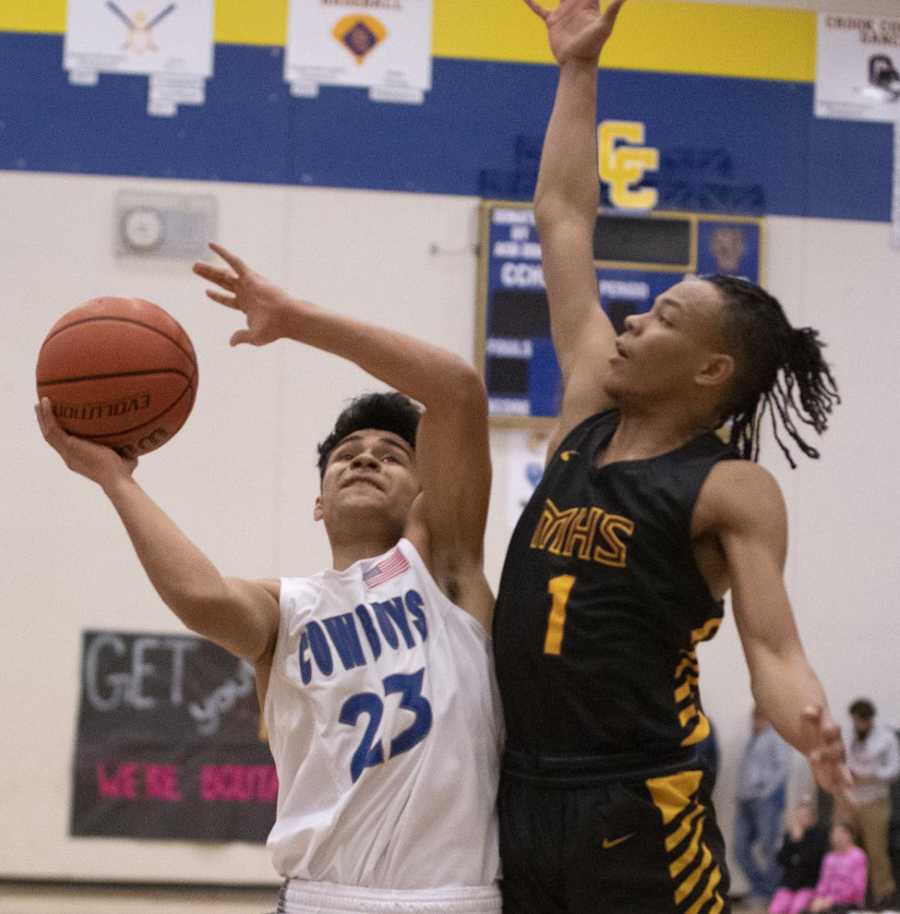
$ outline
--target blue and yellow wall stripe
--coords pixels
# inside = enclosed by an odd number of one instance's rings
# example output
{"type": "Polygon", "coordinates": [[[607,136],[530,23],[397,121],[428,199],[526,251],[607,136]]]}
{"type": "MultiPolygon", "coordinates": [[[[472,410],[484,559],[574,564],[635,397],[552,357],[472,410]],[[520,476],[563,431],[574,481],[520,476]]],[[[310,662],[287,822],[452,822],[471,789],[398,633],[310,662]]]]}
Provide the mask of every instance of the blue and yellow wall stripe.
{"type": "MultiPolygon", "coordinates": [[[[71,87],[61,66],[66,0],[5,0],[0,6],[0,169],[279,183],[528,199],[532,191],[540,143],[557,81],[540,25],[520,0],[434,0],[434,83],[423,106],[377,105],[362,90],[323,88],[317,99],[292,99],[282,77],[288,0],[216,0],[215,67],[204,107],[182,108],[173,120],[146,115],[146,78],[103,75],[95,88],[71,87]]],[[[813,115],[816,21],[813,12],[660,0],[630,0],[605,56],[601,87],[601,116],[645,123],[647,143],[660,150],[660,208],[889,221],[893,134],[889,125],[818,120],[813,115]]]]}
{"type": "MultiPolygon", "coordinates": [[[[623,16],[603,62],[608,68],[812,82],[815,74],[815,15],[809,12],[733,5],[696,4],[663,0],[631,0],[628,14],[623,16]]],[[[433,53],[439,57],[511,63],[552,63],[543,34],[521,0],[434,0],[433,53]]],[[[217,0],[214,31],[215,43],[284,46],[286,39],[288,0],[217,0]]],[[[0,8],[0,31],[57,34],[65,32],[66,0],[6,0],[0,8]]]]}

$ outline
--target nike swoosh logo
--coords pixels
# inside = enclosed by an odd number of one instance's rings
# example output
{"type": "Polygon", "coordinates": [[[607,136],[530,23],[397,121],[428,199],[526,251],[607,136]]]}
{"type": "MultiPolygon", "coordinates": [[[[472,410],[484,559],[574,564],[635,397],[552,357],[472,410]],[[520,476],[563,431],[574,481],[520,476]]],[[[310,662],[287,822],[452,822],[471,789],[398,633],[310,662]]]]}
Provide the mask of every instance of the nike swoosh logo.
{"type": "Polygon", "coordinates": [[[637,833],[635,832],[611,840],[604,837],[602,841],[602,845],[603,849],[609,849],[623,843],[633,837],[637,833]]]}
{"type": "Polygon", "coordinates": [[[566,450],[560,454],[560,459],[565,462],[568,462],[572,456],[577,456],[579,453],[575,450],[566,450]]]}

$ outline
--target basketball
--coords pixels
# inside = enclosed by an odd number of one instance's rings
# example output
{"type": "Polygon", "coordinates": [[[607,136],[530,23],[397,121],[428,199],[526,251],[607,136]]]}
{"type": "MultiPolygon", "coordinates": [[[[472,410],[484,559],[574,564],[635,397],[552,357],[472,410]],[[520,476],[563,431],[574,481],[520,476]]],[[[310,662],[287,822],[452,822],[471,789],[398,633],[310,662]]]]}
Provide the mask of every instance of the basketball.
{"type": "Polygon", "coordinates": [[[44,340],[38,356],[36,373],[38,398],[50,397],[57,420],[67,433],[111,447],[128,459],[153,451],[171,439],[186,421],[194,404],[198,379],[197,363],[193,346],[182,326],[161,307],[140,298],[97,297],[67,312],[53,325],[44,340]]]}

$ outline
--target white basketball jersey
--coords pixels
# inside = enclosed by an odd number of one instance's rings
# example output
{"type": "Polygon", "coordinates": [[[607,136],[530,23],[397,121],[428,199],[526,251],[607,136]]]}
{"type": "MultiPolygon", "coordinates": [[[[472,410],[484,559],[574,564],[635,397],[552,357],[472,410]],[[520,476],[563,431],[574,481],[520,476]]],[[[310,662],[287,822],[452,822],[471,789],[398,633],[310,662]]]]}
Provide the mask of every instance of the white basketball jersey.
{"type": "Polygon", "coordinates": [[[281,620],[264,712],[279,780],[277,818],[268,841],[276,870],[286,877],[372,888],[403,889],[492,885],[499,875],[496,805],[502,715],[494,679],[490,641],[479,622],[444,597],[412,543],[403,538],[388,554],[358,562],[343,571],[327,570],[308,578],[282,578],[280,596],[281,620]]]}

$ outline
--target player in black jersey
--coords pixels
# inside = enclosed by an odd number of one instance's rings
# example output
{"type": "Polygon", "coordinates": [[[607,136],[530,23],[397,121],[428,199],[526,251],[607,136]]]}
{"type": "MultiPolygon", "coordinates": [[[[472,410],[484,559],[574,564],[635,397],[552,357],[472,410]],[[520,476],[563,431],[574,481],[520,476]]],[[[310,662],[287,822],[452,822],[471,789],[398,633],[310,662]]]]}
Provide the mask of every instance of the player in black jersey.
{"type": "Polygon", "coordinates": [[[547,24],[551,49],[560,65],[559,85],[544,148],[535,202],[554,339],[564,386],[559,428],[551,442],[546,472],[512,536],[494,618],[496,667],[506,716],[507,744],[500,798],[505,911],[516,914],[712,914],[728,911],[728,881],[722,842],[696,748],[710,730],[700,702],[696,646],[714,634],[722,618],[722,598],[729,588],[757,703],[784,738],[807,756],[822,787],[837,792],[847,783],[841,739],[799,640],[782,577],[787,538],[784,502],[774,478],[756,464],[759,424],[766,412],[809,457],[818,453],[800,437],[797,421],[823,431],[838,394],[814,330],[791,328],[777,300],[747,281],[721,276],[681,281],[657,299],[649,313],[630,317],[618,339],[599,305],[591,245],[598,203],[596,79],[598,58],[624,0],[614,0],[601,16],[596,0],[562,0],[553,13],[524,0],[547,24]],[[713,433],[730,422],[730,445],[713,433]]]}

